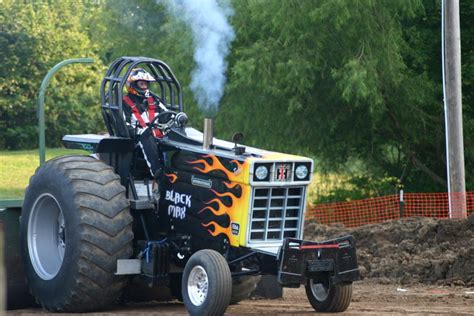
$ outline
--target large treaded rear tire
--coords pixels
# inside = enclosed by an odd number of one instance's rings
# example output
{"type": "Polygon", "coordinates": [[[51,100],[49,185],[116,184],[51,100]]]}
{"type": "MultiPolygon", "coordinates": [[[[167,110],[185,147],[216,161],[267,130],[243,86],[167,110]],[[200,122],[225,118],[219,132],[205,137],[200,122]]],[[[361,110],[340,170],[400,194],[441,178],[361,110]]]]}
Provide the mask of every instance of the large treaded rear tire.
{"type": "Polygon", "coordinates": [[[126,259],[132,255],[132,218],[129,211],[129,203],[125,195],[125,189],[120,183],[120,179],[110,166],[89,156],[64,156],[49,161],[39,168],[31,179],[26,192],[21,219],[21,248],[25,269],[31,292],[39,304],[49,311],[74,312],[94,311],[109,305],[118,299],[127,280],[122,276],[114,276],[117,259],[126,259]]]}
{"type": "Polygon", "coordinates": [[[310,279],[305,287],[308,299],[313,308],[318,312],[343,312],[349,307],[352,296],[352,283],[347,283],[332,285],[328,277],[323,277],[316,280],[310,279]]]}

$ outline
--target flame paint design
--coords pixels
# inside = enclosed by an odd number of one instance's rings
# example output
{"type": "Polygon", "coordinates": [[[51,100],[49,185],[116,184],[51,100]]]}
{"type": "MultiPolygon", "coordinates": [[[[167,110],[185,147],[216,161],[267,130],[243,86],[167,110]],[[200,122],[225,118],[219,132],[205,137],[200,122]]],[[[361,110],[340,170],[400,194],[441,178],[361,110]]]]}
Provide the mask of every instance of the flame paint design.
{"type": "Polygon", "coordinates": [[[239,185],[238,183],[223,182],[226,187],[230,189],[231,189],[239,185]]]}
{"type": "Polygon", "coordinates": [[[211,226],[213,227],[214,231],[213,231],[210,229],[208,229],[208,231],[213,237],[217,236],[222,233],[228,236],[232,236],[232,233],[231,226],[225,227],[220,226],[219,224],[214,221],[212,221],[206,224],[203,223],[202,225],[207,228],[211,226]]]}
{"type": "Polygon", "coordinates": [[[223,234],[227,236],[231,244],[235,246],[239,245],[239,236],[232,234],[231,222],[241,224],[241,216],[248,204],[248,199],[250,195],[250,186],[245,184],[245,177],[248,172],[248,163],[242,163],[236,160],[231,160],[238,168],[234,171],[228,170],[215,155],[206,155],[199,159],[187,162],[196,166],[192,168],[204,174],[208,174],[214,171],[221,171],[225,176],[228,181],[223,181],[224,186],[228,189],[223,192],[219,192],[215,190],[209,190],[213,193],[214,197],[205,203],[207,205],[201,209],[198,214],[208,211],[212,213],[215,217],[227,216],[230,220],[227,227],[221,226],[217,221],[213,220],[206,223],[200,223],[203,227],[207,228],[208,232],[214,237],[223,234]]]}
{"type": "Polygon", "coordinates": [[[260,158],[246,157],[244,161],[233,160],[229,160],[210,154],[197,157],[193,156],[194,160],[183,160],[191,165],[192,169],[202,174],[208,174],[209,178],[218,174],[209,174],[219,170],[219,181],[215,181],[220,183],[219,192],[215,190],[208,191],[213,194],[208,201],[204,201],[204,206],[198,213],[198,217],[207,218],[201,224],[208,232],[212,236],[224,235],[228,238],[230,245],[235,246],[247,245],[246,237],[250,203],[252,189],[250,183],[250,167],[254,162],[295,161],[312,161],[307,158],[279,153],[273,152],[266,152],[260,158]],[[239,233],[235,236],[231,227],[234,223],[239,225],[239,233]],[[230,223],[223,226],[218,223],[230,223]],[[229,162],[233,164],[227,168],[229,162]],[[235,170],[229,170],[236,166],[235,170]],[[221,162],[224,161],[225,165],[221,162]]]}
{"type": "Polygon", "coordinates": [[[230,206],[226,206],[219,198],[215,198],[205,203],[205,204],[209,205],[215,203],[217,203],[218,208],[215,208],[211,206],[206,206],[197,213],[201,213],[207,210],[211,211],[214,215],[219,216],[226,215],[224,214],[229,214],[232,210],[232,206],[234,203],[234,198],[238,198],[235,195],[229,192],[221,194],[214,190],[211,190],[216,196],[221,197],[230,197],[232,202],[231,202],[230,206]]]}
{"type": "Polygon", "coordinates": [[[202,158],[208,158],[212,159],[210,164],[206,159],[201,159],[190,161],[187,163],[196,164],[200,164],[204,167],[196,166],[192,168],[202,173],[207,174],[213,171],[222,171],[226,175],[227,179],[232,182],[241,180],[242,167],[242,163],[236,160],[230,160],[237,165],[237,170],[234,172],[227,169],[215,155],[206,155],[202,158]]]}
{"type": "Polygon", "coordinates": [[[164,175],[168,177],[170,182],[173,184],[176,182],[178,177],[176,177],[178,176],[172,173],[170,174],[165,173],[164,175]]]}

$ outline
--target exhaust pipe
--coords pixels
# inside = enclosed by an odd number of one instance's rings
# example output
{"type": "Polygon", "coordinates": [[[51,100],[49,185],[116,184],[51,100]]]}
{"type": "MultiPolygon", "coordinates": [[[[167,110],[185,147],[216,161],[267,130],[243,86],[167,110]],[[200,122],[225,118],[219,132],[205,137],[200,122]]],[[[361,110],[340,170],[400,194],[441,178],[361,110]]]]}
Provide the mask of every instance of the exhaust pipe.
{"type": "Polygon", "coordinates": [[[205,118],[204,121],[204,125],[203,144],[203,149],[208,150],[209,150],[212,144],[213,136],[213,119],[211,118],[205,118]]]}

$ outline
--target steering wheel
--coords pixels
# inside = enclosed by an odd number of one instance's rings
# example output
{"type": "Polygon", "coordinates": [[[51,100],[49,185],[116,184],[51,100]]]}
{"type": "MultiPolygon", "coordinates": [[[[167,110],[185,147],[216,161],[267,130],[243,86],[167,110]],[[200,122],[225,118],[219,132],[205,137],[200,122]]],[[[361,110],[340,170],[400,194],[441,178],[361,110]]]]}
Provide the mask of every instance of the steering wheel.
{"type": "Polygon", "coordinates": [[[161,130],[163,134],[165,134],[174,126],[176,122],[175,118],[176,118],[177,114],[176,112],[167,110],[159,113],[148,123],[148,126],[153,127],[155,127],[161,130]]]}

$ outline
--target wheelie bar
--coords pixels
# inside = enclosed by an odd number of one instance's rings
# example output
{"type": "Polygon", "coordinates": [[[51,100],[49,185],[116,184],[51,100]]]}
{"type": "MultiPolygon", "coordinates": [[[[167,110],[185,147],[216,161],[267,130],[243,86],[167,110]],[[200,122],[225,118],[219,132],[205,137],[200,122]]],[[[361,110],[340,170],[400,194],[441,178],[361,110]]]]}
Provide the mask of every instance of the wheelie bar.
{"type": "Polygon", "coordinates": [[[278,255],[278,281],[283,286],[289,286],[302,284],[306,284],[308,279],[315,278],[322,275],[329,277],[333,285],[354,281],[359,278],[359,272],[357,262],[355,241],[351,235],[321,242],[314,242],[288,238],[284,240],[283,244],[278,255]]]}

